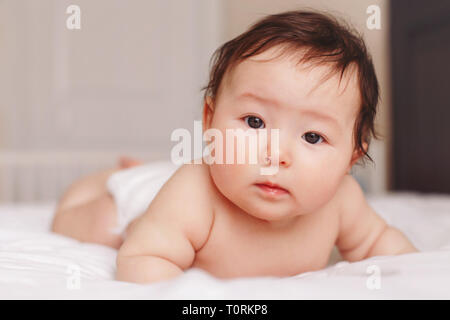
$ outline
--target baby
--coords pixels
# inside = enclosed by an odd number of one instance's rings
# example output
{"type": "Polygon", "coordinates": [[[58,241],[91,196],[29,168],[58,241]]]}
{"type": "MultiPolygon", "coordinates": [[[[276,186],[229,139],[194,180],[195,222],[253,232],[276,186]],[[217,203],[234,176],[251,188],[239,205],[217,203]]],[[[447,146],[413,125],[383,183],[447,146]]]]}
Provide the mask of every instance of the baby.
{"type": "MultiPolygon", "coordinates": [[[[82,179],[71,186],[59,203],[53,224],[53,231],[85,241],[101,243],[118,249],[116,276],[118,280],[145,283],[173,278],[190,268],[200,268],[219,278],[258,276],[289,276],[320,269],[326,266],[335,245],[345,260],[356,261],[374,256],[403,254],[418,251],[400,231],[387,225],[368,204],[359,185],[349,173],[354,164],[366,156],[371,137],[376,137],[374,122],[378,100],[378,83],[372,62],[362,39],[346,25],[323,13],[307,11],[293,11],[265,17],[243,34],[221,46],[215,53],[209,83],[206,88],[203,115],[203,130],[216,129],[224,134],[227,129],[279,129],[279,140],[276,154],[259,155],[258,164],[187,163],[180,166],[163,185],[145,210],[127,226],[125,239],[110,230],[117,226],[117,207],[113,197],[104,186],[112,174],[136,163],[129,164],[82,179]],[[261,175],[260,168],[275,164],[279,170],[271,175],[261,175]]],[[[273,142],[268,138],[267,147],[273,142]]],[[[230,152],[224,147],[223,154],[230,152]]]]}

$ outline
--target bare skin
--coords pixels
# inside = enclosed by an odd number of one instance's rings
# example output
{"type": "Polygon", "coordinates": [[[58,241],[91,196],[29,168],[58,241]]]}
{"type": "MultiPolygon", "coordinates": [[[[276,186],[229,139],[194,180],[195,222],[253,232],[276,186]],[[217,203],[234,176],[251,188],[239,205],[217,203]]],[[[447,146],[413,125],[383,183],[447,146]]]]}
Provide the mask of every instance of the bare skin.
{"type": "Polygon", "coordinates": [[[219,100],[205,100],[203,116],[203,129],[248,128],[248,116],[257,117],[266,128],[280,128],[279,171],[274,176],[264,177],[259,176],[260,165],[187,164],[180,167],[164,185],[143,214],[129,225],[124,243],[107,232],[116,222],[116,213],[113,199],[104,190],[105,180],[114,170],[84,180],[71,187],[62,200],[55,218],[53,230],[84,241],[102,243],[119,249],[117,260],[117,280],[146,283],[170,279],[179,275],[189,268],[200,268],[221,279],[245,276],[290,276],[325,267],[335,244],[346,261],[358,261],[372,256],[401,254],[418,251],[400,231],[390,226],[370,208],[359,185],[348,172],[362,154],[353,145],[353,128],[359,104],[359,91],[354,73],[347,74],[344,91],[336,77],[324,83],[319,82],[325,68],[315,68],[310,71],[297,70],[289,59],[266,60],[274,53],[269,50],[260,55],[240,63],[232,74],[225,77],[219,100]],[[259,187],[265,181],[275,183],[284,191],[276,194],[259,187]],[[334,122],[311,116],[311,106],[333,118],[334,122]],[[315,136],[304,137],[309,131],[320,135],[318,142],[311,142],[315,136]]]}
{"type": "Polygon", "coordinates": [[[117,218],[116,207],[113,198],[108,192],[106,186],[106,182],[110,175],[118,171],[142,164],[139,160],[123,157],[119,159],[117,167],[100,172],[80,179],[71,185],[61,198],[57,206],[52,226],[52,231],[86,242],[91,242],[106,245],[118,249],[124,240],[120,236],[109,231],[117,225],[117,218]]]}
{"type": "MultiPolygon", "coordinates": [[[[56,221],[63,215],[72,216],[71,225],[67,219],[66,229],[61,229],[57,222],[53,224],[53,231],[87,242],[93,242],[119,248],[117,279],[136,282],[152,282],[171,278],[190,268],[200,268],[219,278],[228,278],[246,276],[291,276],[304,272],[322,269],[326,266],[333,247],[337,245],[343,258],[349,261],[358,261],[372,256],[407,253],[416,251],[413,245],[396,229],[388,226],[368,205],[358,184],[351,175],[346,175],[335,197],[321,210],[313,214],[301,216],[290,224],[275,228],[266,221],[249,216],[222,195],[209,177],[209,166],[203,165],[184,165],[174,175],[158,196],[159,201],[154,201],[138,223],[131,223],[127,231],[129,237],[123,247],[121,238],[108,232],[108,226],[116,226],[114,199],[103,194],[95,200],[76,207],[71,211],[65,209],[58,211],[56,221]],[[177,186],[186,185],[202,183],[204,188],[184,193],[178,204],[190,202],[194,205],[191,212],[184,206],[173,211],[154,211],[164,204],[165,198],[177,193],[177,186]],[[86,229],[93,217],[98,220],[97,229],[86,229]],[[190,212],[197,219],[183,219],[190,212]],[[178,219],[179,223],[173,226],[172,219],[178,219]],[[163,247],[161,237],[165,238],[163,247]]],[[[105,192],[101,183],[106,172],[83,181],[85,185],[80,189],[72,188],[65,196],[85,194],[97,187],[99,192],[105,192]]]]}

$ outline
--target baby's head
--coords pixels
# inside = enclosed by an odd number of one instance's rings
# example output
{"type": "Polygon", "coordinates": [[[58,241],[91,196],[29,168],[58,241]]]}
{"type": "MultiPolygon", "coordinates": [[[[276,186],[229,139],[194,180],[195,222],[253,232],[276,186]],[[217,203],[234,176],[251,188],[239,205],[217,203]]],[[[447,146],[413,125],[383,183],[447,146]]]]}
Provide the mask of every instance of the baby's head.
{"type": "Polygon", "coordinates": [[[358,160],[371,159],[367,152],[371,137],[377,138],[374,123],[379,96],[378,84],[371,58],[361,37],[345,24],[323,13],[307,11],[294,11],[269,16],[253,25],[248,31],[223,45],[215,52],[209,82],[205,89],[205,102],[203,114],[203,130],[214,128],[223,132],[225,138],[225,129],[279,129],[278,172],[271,176],[262,176],[259,168],[265,164],[261,158],[258,165],[242,164],[210,164],[211,175],[219,191],[236,205],[255,217],[274,222],[278,220],[316,211],[323,206],[333,197],[341,181],[358,160]],[[275,192],[263,186],[270,182],[288,191],[275,192]]]}

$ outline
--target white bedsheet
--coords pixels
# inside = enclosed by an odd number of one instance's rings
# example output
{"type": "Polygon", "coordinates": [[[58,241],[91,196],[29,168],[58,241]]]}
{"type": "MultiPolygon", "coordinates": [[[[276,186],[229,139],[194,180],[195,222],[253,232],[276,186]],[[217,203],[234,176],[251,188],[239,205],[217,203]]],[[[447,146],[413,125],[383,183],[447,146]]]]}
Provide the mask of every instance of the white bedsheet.
{"type": "Polygon", "coordinates": [[[367,198],[372,207],[392,225],[401,229],[421,252],[408,255],[376,257],[355,263],[339,262],[319,271],[306,273],[287,278],[264,277],[220,280],[199,269],[191,269],[177,279],[148,285],[140,285],[114,281],[116,251],[100,245],[87,244],[49,232],[54,204],[16,205],[0,205],[0,299],[24,298],[55,299],[243,299],[306,299],[327,298],[386,299],[397,298],[414,299],[425,298],[450,299],[450,196],[424,195],[409,193],[400,193],[367,198]],[[367,270],[374,264],[380,272],[379,289],[369,284],[375,275],[367,270]],[[81,272],[77,282],[76,270],[81,272]]]}

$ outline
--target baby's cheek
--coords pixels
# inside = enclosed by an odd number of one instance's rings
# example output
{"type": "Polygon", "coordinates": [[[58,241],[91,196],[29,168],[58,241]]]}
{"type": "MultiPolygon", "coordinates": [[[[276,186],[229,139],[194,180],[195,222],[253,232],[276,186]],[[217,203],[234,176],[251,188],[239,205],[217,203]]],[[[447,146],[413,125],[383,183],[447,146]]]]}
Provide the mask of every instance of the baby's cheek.
{"type": "Polygon", "coordinates": [[[334,172],[330,170],[321,170],[320,168],[316,168],[305,171],[303,175],[299,180],[301,180],[298,185],[297,189],[298,202],[305,212],[312,213],[319,209],[332,199],[339,185],[339,176],[334,172]]]}
{"type": "Polygon", "coordinates": [[[213,180],[216,186],[223,195],[228,198],[233,198],[233,192],[238,189],[238,185],[241,183],[239,177],[243,176],[240,172],[241,169],[240,166],[235,165],[215,164],[210,165],[210,172],[213,180]]]}

